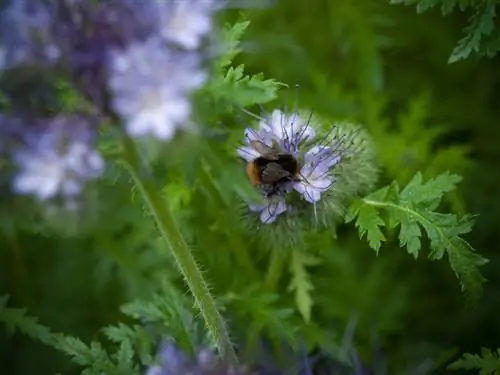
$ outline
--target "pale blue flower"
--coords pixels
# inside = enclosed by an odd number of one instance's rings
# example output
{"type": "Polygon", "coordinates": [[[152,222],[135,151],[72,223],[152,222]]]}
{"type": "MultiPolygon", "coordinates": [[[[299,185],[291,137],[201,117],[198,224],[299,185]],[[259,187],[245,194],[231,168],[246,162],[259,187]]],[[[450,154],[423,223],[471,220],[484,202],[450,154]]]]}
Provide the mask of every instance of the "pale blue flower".
{"type": "Polygon", "coordinates": [[[14,152],[13,158],[19,169],[18,173],[13,180],[13,189],[19,194],[34,195],[38,200],[45,201],[60,196],[73,198],[81,194],[85,182],[101,175],[104,168],[104,162],[100,155],[90,145],[85,129],[80,127],[85,120],[75,116],[66,116],[62,115],[41,123],[42,131],[31,134],[25,138],[25,144],[14,152]]]}
{"type": "Polygon", "coordinates": [[[299,163],[299,172],[297,178],[293,180],[280,182],[277,189],[273,188],[273,196],[268,196],[266,186],[260,187],[266,200],[260,205],[249,205],[251,211],[258,212],[263,223],[273,223],[279,215],[291,210],[291,206],[287,202],[288,196],[294,189],[307,203],[316,204],[322,199],[324,193],[331,189],[336,180],[335,169],[352,150],[351,143],[354,132],[346,134],[338,132],[335,124],[325,136],[319,138],[309,119],[302,118],[297,112],[287,114],[279,110],[274,110],[269,117],[261,118],[257,129],[245,128],[245,144],[237,148],[237,153],[240,157],[249,162],[262,155],[252,147],[251,142],[257,140],[268,146],[273,146],[278,154],[284,153],[293,155],[299,163]]]}
{"type": "Polygon", "coordinates": [[[216,9],[216,0],[190,0],[176,1],[154,0],[160,5],[159,9],[160,15],[160,33],[168,42],[173,43],[187,50],[194,50],[199,48],[205,36],[211,31],[213,24],[212,19],[213,13],[216,9]]]}
{"type": "Polygon", "coordinates": [[[109,74],[108,85],[112,94],[112,108],[125,122],[127,132],[133,136],[140,136],[151,135],[162,140],[170,140],[174,135],[177,128],[186,127],[190,119],[191,107],[190,94],[205,82],[207,75],[200,67],[200,60],[198,54],[187,54],[171,51],[159,37],[152,37],[144,42],[133,43],[123,50],[114,50],[111,54],[109,66],[109,74]]]}
{"type": "Polygon", "coordinates": [[[249,209],[254,212],[258,212],[260,216],[260,221],[265,224],[269,224],[275,222],[278,216],[287,211],[287,205],[285,200],[280,196],[274,196],[269,198],[265,198],[264,203],[258,204],[249,204],[249,209]]]}

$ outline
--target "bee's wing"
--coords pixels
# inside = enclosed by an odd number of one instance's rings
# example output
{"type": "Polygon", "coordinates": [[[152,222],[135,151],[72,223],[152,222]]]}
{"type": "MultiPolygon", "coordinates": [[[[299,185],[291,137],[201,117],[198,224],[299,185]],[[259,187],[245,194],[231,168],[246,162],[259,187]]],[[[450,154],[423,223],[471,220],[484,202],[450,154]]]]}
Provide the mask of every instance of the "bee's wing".
{"type": "Polygon", "coordinates": [[[261,178],[263,183],[272,183],[276,182],[282,178],[291,176],[291,173],[282,168],[279,164],[275,163],[268,163],[262,172],[261,178]]]}
{"type": "Polygon", "coordinates": [[[255,140],[251,142],[253,148],[263,156],[272,160],[277,160],[278,156],[276,150],[272,147],[268,146],[262,142],[258,140],[255,140]]]}

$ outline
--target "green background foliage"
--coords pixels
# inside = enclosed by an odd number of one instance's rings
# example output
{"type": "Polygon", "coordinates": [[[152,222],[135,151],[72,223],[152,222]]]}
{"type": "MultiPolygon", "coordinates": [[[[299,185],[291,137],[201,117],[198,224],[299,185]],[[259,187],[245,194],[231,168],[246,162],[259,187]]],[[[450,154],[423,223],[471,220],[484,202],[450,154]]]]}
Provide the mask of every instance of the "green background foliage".
{"type": "MultiPolygon", "coordinates": [[[[354,343],[363,360],[371,362],[374,330],[392,372],[406,374],[428,358],[436,362],[435,373],[448,373],[448,365],[463,353],[471,352],[453,365],[456,374],[465,369],[479,369],[483,375],[500,371],[496,348],[500,346],[500,262],[497,232],[500,215],[499,177],[500,113],[500,28],[495,27],[495,1],[433,0],[362,0],[350,1],[280,1],[268,8],[225,12],[219,24],[238,25],[223,29],[224,51],[214,62],[211,80],[197,96],[197,115],[204,125],[200,135],[180,135],[175,142],[152,151],[148,144],[138,146],[150,159],[157,189],[173,214],[215,296],[242,358],[253,360],[265,341],[271,345],[274,358],[289,364],[295,361],[280,344],[320,347],[336,358],[342,358],[341,343],[348,324],[356,317],[354,343]],[[294,89],[282,89],[281,82],[298,87],[300,108],[309,108],[324,119],[362,123],[373,138],[381,177],[373,193],[352,202],[348,224],[308,231],[298,237],[293,250],[281,245],[285,234],[258,233],[241,219],[241,198],[255,195],[244,175],[244,166],[233,154],[250,119],[236,109],[244,105],[257,112],[259,103],[271,110],[293,100],[294,89]],[[445,252],[450,262],[427,260],[443,258],[445,252]]],[[[150,332],[157,338],[171,334],[187,352],[212,341],[203,331],[203,322],[136,186],[121,165],[110,160],[105,178],[89,188],[85,212],[76,218],[50,214],[26,199],[15,199],[5,193],[0,202],[0,294],[10,295],[0,303],[0,318],[9,330],[0,334],[0,367],[7,374],[73,374],[85,367],[89,373],[138,373],[140,364],[149,364],[155,348],[150,332]]],[[[117,147],[113,130],[103,126],[100,148],[111,156],[117,147]]],[[[79,101],[64,84],[58,86],[67,108],[79,101]]]]}

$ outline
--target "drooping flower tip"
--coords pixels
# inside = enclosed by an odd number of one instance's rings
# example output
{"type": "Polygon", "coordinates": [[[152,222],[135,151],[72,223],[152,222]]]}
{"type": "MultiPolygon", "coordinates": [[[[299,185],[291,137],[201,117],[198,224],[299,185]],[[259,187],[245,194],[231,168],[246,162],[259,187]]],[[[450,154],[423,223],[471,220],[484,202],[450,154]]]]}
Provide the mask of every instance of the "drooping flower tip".
{"type": "Polygon", "coordinates": [[[31,133],[23,139],[24,145],[13,151],[13,158],[18,168],[18,172],[13,181],[13,190],[19,194],[35,196],[39,201],[44,201],[59,197],[70,199],[75,199],[82,193],[85,183],[89,180],[99,177],[104,169],[104,162],[100,155],[91,146],[91,136],[88,122],[84,117],[60,115],[54,119],[39,121],[40,131],[31,133]]]}
{"type": "Polygon", "coordinates": [[[256,205],[249,205],[250,210],[259,212],[261,222],[267,224],[274,222],[278,216],[286,212],[291,213],[293,208],[313,206],[314,210],[325,197],[335,193],[339,188],[350,190],[354,194],[359,190],[355,185],[364,183],[365,176],[359,176],[357,169],[364,163],[370,163],[369,157],[359,157],[365,152],[360,128],[346,123],[335,124],[327,129],[323,129],[320,122],[310,116],[306,117],[297,112],[289,114],[275,109],[271,115],[260,120],[257,129],[245,128],[244,145],[237,149],[237,154],[250,163],[249,172],[251,179],[256,182],[263,196],[263,203],[256,205]],[[298,195],[299,200],[293,195],[294,190],[298,195]]]}

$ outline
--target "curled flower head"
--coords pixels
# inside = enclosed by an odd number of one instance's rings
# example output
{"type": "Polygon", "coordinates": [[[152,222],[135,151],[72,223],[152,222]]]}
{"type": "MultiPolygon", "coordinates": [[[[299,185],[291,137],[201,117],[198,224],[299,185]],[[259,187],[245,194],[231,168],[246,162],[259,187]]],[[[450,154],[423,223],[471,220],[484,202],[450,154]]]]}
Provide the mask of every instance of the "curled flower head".
{"type": "Polygon", "coordinates": [[[61,51],[55,40],[54,26],[55,28],[53,9],[49,8],[44,2],[39,0],[27,1],[21,1],[11,0],[9,5],[0,12],[0,69],[7,69],[19,65],[35,63],[53,64],[57,62],[61,55],[61,51]]]}
{"type": "Polygon", "coordinates": [[[114,50],[109,61],[109,74],[108,85],[113,96],[112,101],[112,109],[125,120],[127,132],[133,136],[139,136],[152,135],[162,140],[168,140],[173,137],[177,128],[186,126],[190,116],[191,106],[189,94],[203,84],[206,78],[205,72],[200,69],[198,54],[185,54],[170,50],[160,38],[153,37],[143,42],[134,43],[124,50],[114,50]]]}
{"type": "Polygon", "coordinates": [[[103,171],[104,165],[102,158],[91,146],[91,133],[86,119],[82,117],[61,115],[53,119],[41,121],[40,126],[40,131],[31,133],[24,140],[24,145],[14,152],[13,157],[19,169],[18,173],[15,177],[13,183],[13,190],[19,194],[33,195],[39,200],[44,201],[60,196],[71,199],[75,198],[82,193],[83,185],[86,181],[100,176],[103,171]]]}
{"type": "Polygon", "coordinates": [[[237,154],[249,163],[249,176],[262,193],[264,202],[259,205],[249,205],[250,210],[260,212],[260,222],[267,224],[275,222],[278,216],[283,214],[300,215],[309,210],[317,217],[321,213],[324,220],[333,212],[338,213],[342,205],[342,201],[357,194],[373,184],[376,174],[373,164],[373,154],[367,142],[367,136],[360,127],[347,123],[338,123],[323,129],[320,121],[310,116],[304,116],[298,112],[288,114],[276,109],[271,115],[260,119],[257,129],[245,128],[245,144],[237,149],[237,154]]]}

